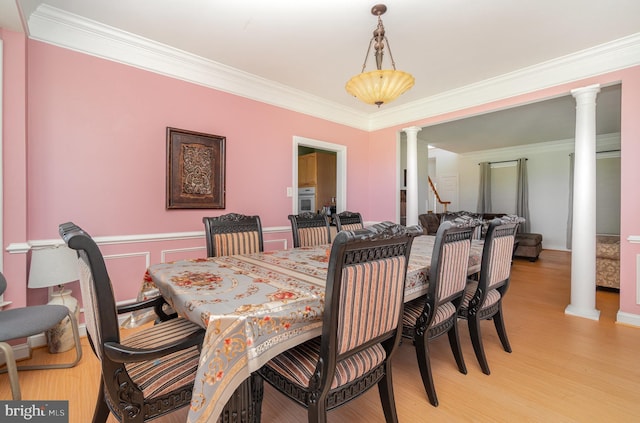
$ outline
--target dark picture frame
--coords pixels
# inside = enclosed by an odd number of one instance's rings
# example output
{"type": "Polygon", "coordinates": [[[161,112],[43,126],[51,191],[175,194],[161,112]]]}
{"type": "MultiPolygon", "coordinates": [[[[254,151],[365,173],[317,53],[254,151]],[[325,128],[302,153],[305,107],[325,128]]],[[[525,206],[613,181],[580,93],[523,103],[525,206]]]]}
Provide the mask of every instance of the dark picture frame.
{"type": "Polygon", "coordinates": [[[166,205],[167,209],[225,209],[225,147],[226,137],[175,128],[167,127],[167,188],[166,205]]]}

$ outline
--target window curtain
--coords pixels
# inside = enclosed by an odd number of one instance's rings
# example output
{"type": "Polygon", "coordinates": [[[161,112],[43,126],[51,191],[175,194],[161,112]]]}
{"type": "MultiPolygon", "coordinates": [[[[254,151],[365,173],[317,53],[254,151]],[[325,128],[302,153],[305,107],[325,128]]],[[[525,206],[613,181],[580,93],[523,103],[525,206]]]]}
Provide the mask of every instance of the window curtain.
{"type": "Polygon", "coordinates": [[[491,167],[490,162],[483,162],[479,164],[480,168],[480,174],[479,191],[477,207],[477,213],[489,213],[492,211],[491,200],[491,167]]]}
{"type": "Polygon", "coordinates": [[[573,209],[574,169],[574,153],[570,153],[569,156],[570,163],[569,176],[568,215],[567,223],[566,242],[566,248],[571,251],[572,247],[572,229],[573,209]]]}
{"type": "Polygon", "coordinates": [[[526,220],[519,226],[518,231],[522,233],[530,233],[530,219],[528,201],[528,180],[527,173],[526,158],[521,158],[517,160],[517,180],[516,203],[516,214],[526,220]]]}

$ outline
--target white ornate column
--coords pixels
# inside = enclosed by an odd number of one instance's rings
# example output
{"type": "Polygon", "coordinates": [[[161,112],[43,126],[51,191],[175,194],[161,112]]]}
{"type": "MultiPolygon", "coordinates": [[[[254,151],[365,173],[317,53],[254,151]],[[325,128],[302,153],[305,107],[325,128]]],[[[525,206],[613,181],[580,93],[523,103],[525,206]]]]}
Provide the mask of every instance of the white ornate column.
{"type": "Polygon", "coordinates": [[[406,193],[406,226],[418,225],[418,179],[417,164],[418,160],[417,153],[417,134],[421,129],[420,127],[415,126],[411,127],[405,128],[403,130],[407,135],[407,153],[406,162],[407,170],[406,193]]]}
{"type": "Polygon", "coordinates": [[[598,321],[600,313],[595,307],[595,300],[596,288],[595,282],[596,224],[596,97],[600,90],[600,85],[593,85],[570,91],[576,100],[576,121],[574,167],[573,206],[572,253],[571,262],[571,303],[565,308],[565,313],[598,321]]]}

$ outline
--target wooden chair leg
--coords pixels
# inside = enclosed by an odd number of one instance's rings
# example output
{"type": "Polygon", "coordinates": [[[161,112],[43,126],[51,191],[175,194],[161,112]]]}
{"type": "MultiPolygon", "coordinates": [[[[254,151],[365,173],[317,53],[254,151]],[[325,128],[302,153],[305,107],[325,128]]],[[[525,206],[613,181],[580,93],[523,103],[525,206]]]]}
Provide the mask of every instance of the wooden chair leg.
{"type": "Polygon", "coordinates": [[[462,353],[456,321],[453,326],[448,332],[449,343],[452,351],[459,370],[462,374],[467,374],[467,370],[462,353]]]}
{"type": "Polygon", "coordinates": [[[483,372],[488,375],[490,374],[490,371],[483,347],[481,334],[480,323],[479,319],[475,316],[468,316],[468,325],[472,343],[476,357],[478,361],[483,372]]]}
{"type": "Polygon", "coordinates": [[[397,412],[395,404],[394,394],[392,382],[391,369],[391,364],[389,360],[387,363],[384,377],[378,382],[378,389],[385,417],[386,423],[397,423],[398,421],[397,412]]]}
{"type": "Polygon", "coordinates": [[[12,397],[13,400],[21,400],[21,393],[16,363],[14,354],[13,349],[11,345],[5,342],[0,342],[0,349],[4,354],[5,361],[10,384],[11,387],[12,397]]]}
{"type": "Polygon", "coordinates": [[[102,377],[100,379],[100,386],[97,398],[92,422],[95,423],[106,423],[107,419],[110,415],[110,411],[105,399],[104,384],[102,377]]]}
{"type": "Polygon", "coordinates": [[[428,350],[428,342],[426,337],[420,337],[415,340],[416,355],[424,387],[430,402],[433,406],[437,407],[439,405],[433,381],[428,350]]]}
{"type": "Polygon", "coordinates": [[[505,351],[511,353],[512,351],[507,335],[502,314],[502,309],[500,304],[499,310],[493,317],[494,324],[500,340],[505,351]]]}
{"type": "Polygon", "coordinates": [[[308,423],[327,423],[327,413],[325,405],[326,401],[326,397],[320,397],[317,402],[313,402],[309,404],[307,412],[308,412],[308,423]]]}

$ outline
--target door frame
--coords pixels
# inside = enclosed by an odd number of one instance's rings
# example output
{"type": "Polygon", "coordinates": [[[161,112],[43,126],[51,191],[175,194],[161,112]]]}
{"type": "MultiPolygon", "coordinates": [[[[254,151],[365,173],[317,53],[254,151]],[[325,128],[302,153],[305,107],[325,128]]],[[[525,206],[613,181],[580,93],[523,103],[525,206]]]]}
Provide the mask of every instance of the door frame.
{"type": "Polygon", "coordinates": [[[292,188],[292,214],[298,214],[298,146],[304,146],[319,149],[336,153],[336,212],[339,213],[347,209],[347,199],[346,201],[347,190],[346,186],[347,174],[346,166],[347,160],[347,147],[343,145],[298,136],[294,136],[293,139],[292,188]]]}

